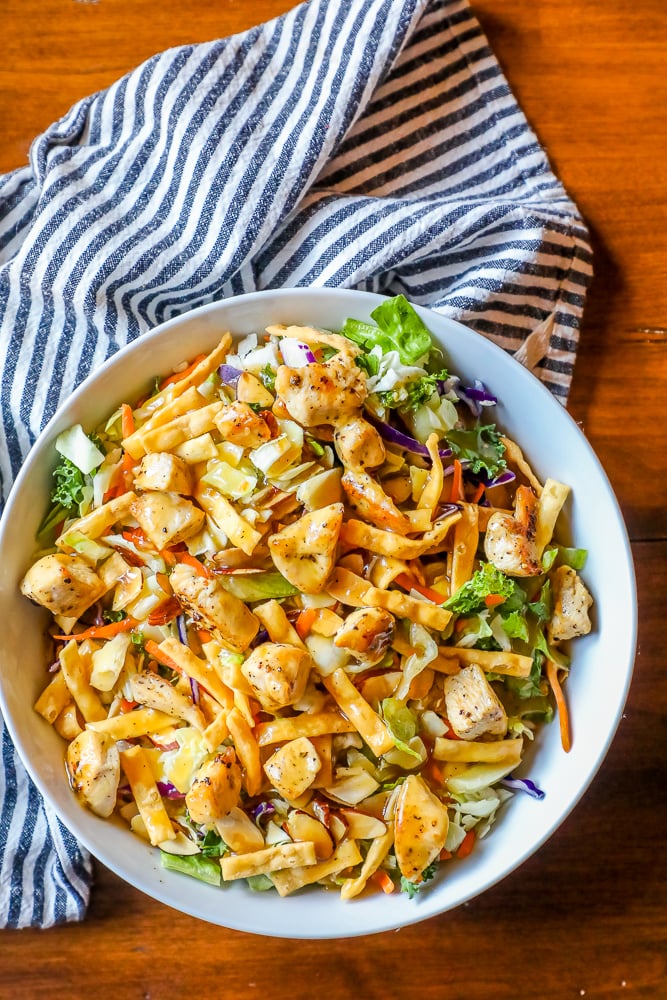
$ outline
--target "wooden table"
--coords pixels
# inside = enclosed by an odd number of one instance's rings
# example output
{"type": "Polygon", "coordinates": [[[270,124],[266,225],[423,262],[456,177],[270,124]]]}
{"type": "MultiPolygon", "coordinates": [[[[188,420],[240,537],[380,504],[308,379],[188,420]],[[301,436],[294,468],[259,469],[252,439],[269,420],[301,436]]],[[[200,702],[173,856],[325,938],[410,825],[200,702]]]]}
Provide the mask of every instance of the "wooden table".
{"type": "MultiPolygon", "coordinates": [[[[570,407],[606,467],[627,521],[637,568],[640,609],[640,642],[634,681],[620,730],[591,790],[553,838],[523,867],[470,905],[406,930],[365,939],[304,943],[258,938],[217,928],[178,914],[135,891],[98,865],[89,918],[82,924],[47,931],[6,932],[0,938],[0,996],[68,1000],[84,996],[148,998],[314,997],[443,1000],[667,997],[667,867],[664,757],[667,744],[667,670],[665,658],[665,575],[667,571],[667,125],[667,22],[663,0],[530,0],[472,0],[521,105],[550,155],[554,167],[582,210],[594,235],[596,276],[588,301],[570,407]]],[[[172,45],[209,39],[247,28],[291,7],[293,0],[117,0],[3,0],[2,11],[3,58],[0,67],[0,172],[25,164],[30,140],[79,98],[105,86],[155,52],[172,45]]]]}

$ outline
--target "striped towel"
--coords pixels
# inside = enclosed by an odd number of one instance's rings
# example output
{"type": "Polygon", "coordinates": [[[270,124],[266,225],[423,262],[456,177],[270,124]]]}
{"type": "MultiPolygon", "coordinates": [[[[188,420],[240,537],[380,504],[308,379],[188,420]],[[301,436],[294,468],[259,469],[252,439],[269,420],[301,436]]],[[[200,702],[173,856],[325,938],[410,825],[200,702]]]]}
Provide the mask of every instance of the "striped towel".
{"type": "MultiPolygon", "coordinates": [[[[525,120],[466,0],[310,0],[279,19],[228,39],[170,50],[151,59],[107,90],[83,100],[32,145],[29,166],[0,178],[0,349],[2,428],[0,471],[5,494],[40,429],[81,380],[114,352],[156,324],[205,303],[252,290],[297,285],[331,285],[399,294],[468,324],[520,357],[564,403],[569,388],[591,258],[586,229],[525,120]]],[[[89,897],[90,860],[37,795],[3,730],[0,775],[0,926],[47,925],[82,917],[89,897]]]]}

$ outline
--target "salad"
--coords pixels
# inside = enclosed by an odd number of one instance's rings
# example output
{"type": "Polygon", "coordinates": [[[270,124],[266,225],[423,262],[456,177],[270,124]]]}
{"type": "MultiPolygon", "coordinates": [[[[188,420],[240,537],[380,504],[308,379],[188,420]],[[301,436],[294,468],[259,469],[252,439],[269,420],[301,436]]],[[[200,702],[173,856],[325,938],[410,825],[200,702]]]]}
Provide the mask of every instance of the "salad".
{"type": "Polygon", "coordinates": [[[565,483],[539,480],[521,450],[494,422],[495,398],[480,380],[468,386],[453,372],[417,312],[400,296],[384,301],[365,322],[350,318],[339,332],[279,324],[235,342],[227,332],[213,350],[154,380],[141,399],[128,400],[88,434],[78,424],[59,436],[51,506],[40,529],[33,563],[20,584],[24,596],[50,611],[48,680],[34,708],[66,740],[65,767],[73,792],[99,817],[119,817],[158,850],[164,866],[216,885],[242,879],[253,889],[289,894],[311,884],[337,891],[347,900],[372,891],[418,893],[442,869],[471,853],[513,793],[544,794],[530,779],[515,776],[537,728],[558,716],[564,751],[571,745],[563,682],[569,670],[568,641],[590,631],[590,596],[580,576],[587,553],[564,544],[558,521],[570,491],[565,483]]]}

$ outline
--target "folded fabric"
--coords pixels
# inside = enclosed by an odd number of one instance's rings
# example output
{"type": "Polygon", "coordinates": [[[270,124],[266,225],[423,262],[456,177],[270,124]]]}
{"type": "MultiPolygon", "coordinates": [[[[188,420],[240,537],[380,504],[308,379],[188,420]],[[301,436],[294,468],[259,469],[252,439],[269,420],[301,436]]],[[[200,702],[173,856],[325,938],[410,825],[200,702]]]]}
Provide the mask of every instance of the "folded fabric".
{"type": "MultiPolygon", "coordinates": [[[[83,100],[32,144],[29,165],[0,179],[0,368],[2,372],[0,470],[4,497],[36,436],[77,384],[116,350],[153,326],[204,303],[257,289],[303,285],[343,286],[396,294],[460,320],[522,358],[563,403],[568,396],[591,257],[587,233],[578,212],[553,174],[465,0],[312,0],[271,22],[228,39],[169,50],[151,59],[107,90],[83,100]]],[[[0,926],[44,926],[83,917],[89,896],[91,861],[41,800],[2,729],[0,852],[0,926]]]]}

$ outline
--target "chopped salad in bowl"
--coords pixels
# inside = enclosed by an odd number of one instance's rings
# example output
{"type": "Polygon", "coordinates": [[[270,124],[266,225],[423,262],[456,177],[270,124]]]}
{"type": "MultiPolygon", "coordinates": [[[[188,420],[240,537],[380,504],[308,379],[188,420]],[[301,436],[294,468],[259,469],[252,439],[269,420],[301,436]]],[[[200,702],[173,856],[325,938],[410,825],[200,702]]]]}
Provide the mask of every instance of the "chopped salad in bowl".
{"type": "Polygon", "coordinates": [[[74,794],[99,818],[117,817],[160,853],[161,865],[217,886],[239,881],[282,898],[314,884],[347,900],[403,890],[410,898],[447,878],[448,867],[474,853],[514,794],[540,798],[544,792],[529,778],[516,776],[537,731],[556,716],[564,754],[572,746],[567,701],[570,641],[591,632],[585,549],[572,547],[563,515],[571,487],[557,478],[540,479],[519,445],[495,422],[496,398],[481,379],[462,380],[414,307],[400,296],[380,301],[367,321],[348,319],[336,330],[279,322],[237,338],[225,332],[214,348],[157,377],[141,398],[128,398],[95,427],[75,423],[59,434],[51,507],[39,529],[36,552],[20,583],[23,595],[50,612],[48,670],[34,709],[63,737],[66,772],[74,794]]]}

